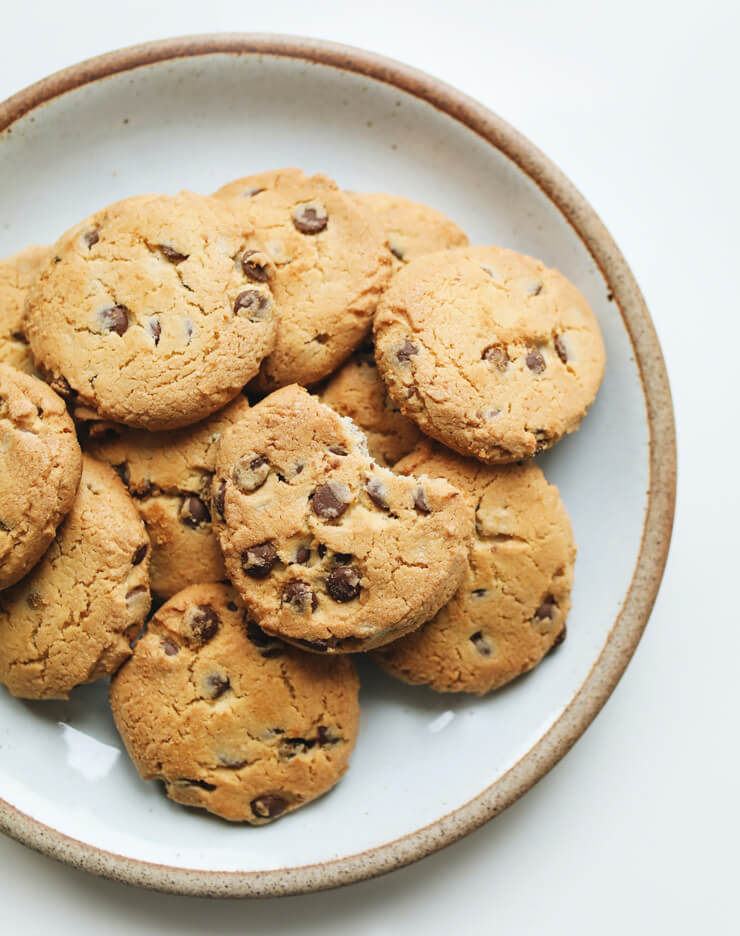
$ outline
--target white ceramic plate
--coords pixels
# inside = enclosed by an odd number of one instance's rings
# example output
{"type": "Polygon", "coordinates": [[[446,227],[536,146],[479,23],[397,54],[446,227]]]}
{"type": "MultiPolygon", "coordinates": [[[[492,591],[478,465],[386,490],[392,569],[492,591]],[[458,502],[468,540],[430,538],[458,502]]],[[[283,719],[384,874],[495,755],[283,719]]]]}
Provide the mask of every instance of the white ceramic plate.
{"type": "Polygon", "coordinates": [[[126,756],[109,714],[104,683],[78,689],[68,703],[23,703],[0,690],[0,827],[26,843],[82,867],[138,884],[189,893],[234,894],[288,893],[335,885],[395,868],[455,840],[504,808],[548,770],[588,725],[615,685],[639,639],[659,585],[672,523],[675,463],[672,410],[661,354],[642,298],[622,257],[590,207],[544,156],[493,114],[436,80],[357,50],[279,37],[225,36],[173,40],[111,54],[53,76],[0,106],[0,255],[34,242],[52,242],[65,228],[113,200],[147,191],[211,191],[233,177],[272,167],[299,165],[307,171],[325,171],[347,189],[392,191],[429,203],[459,222],[474,242],[502,244],[541,258],[576,282],[596,310],[605,337],[609,359],[603,387],[580,432],[562,441],[540,461],[549,479],[557,484],[572,518],[579,551],[567,642],[531,674],[483,700],[441,695],[402,685],[362,661],[362,730],[350,771],[335,792],[264,829],[236,826],[169,803],[156,783],[141,783],[126,756]]]}

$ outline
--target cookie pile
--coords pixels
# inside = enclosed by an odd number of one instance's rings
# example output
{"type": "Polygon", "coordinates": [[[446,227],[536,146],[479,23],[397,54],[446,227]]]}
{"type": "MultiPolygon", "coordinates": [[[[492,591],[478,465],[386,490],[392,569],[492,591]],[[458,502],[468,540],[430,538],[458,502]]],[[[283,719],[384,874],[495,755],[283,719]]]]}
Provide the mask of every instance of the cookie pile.
{"type": "Polygon", "coordinates": [[[159,778],[173,800],[234,820],[263,825],[328,791],[345,772],[359,730],[358,677],[350,654],[365,652],[394,677],[441,692],[488,693],[532,668],[565,637],[576,550],[565,506],[531,458],[577,428],[599,388],[606,356],[596,319],[581,292],[556,270],[502,247],[471,247],[461,228],[435,210],[400,197],[343,192],[327,177],[287,168],[238,179],[209,196],[188,193],[132,197],[102,210],[65,233],[52,248],[31,247],[0,262],[0,682],[20,698],[66,698],[73,687],[110,675],[110,701],[118,730],[142,778],[159,778]]]}

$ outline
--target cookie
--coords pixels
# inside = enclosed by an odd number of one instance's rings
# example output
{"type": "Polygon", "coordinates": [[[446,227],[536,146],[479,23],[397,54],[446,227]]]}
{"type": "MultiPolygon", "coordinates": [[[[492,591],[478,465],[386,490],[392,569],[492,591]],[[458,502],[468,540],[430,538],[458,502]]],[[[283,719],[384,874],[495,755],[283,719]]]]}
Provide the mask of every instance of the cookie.
{"type": "Polygon", "coordinates": [[[232,200],[241,216],[252,222],[277,268],[272,284],[280,322],[276,347],[264,361],[254,387],[264,393],[293,382],[311,386],[336,369],[368,333],[378,298],[391,276],[391,262],[382,228],[370,211],[363,210],[324,175],[307,176],[298,169],[284,169],[248,176],[225,185],[215,195],[232,200]]]}
{"type": "Polygon", "coordinates": [[[150,606],[148,571],[149,546],[145,528],[127,492],[113,470],[85,455],[80,484],[71,511],[58,530],[54,541],[36,567],[17,585],[0,593],[0,681],[16,696],[24,698],[67,698],[71,688],[113,673],[131,653],[130,643],[142,626],[150,606]]]}
{"type": "Polygon", "coordinates": [[[417,425],[403,415],[388,394],[384,383],[378,374],[372,347],[367,346],[354,354],[328,382],[320,395],[321,400],[342,415],[350,417],[365,434],[370,455],[382,465],[390,466],[412,450],[422,437],[417,425]]]}
{"type": "Polygon", "coordinates": [[[496,689],[535,667],[549,650],[565,638],[576,552],[569,519],[558,493],[533,462],[496,466],[484,465],[425,442],[396,466],[398,471],[444,478],[473,497],[476,509],[476,532],[462,584],[448,604],[418,630],[373,654],[381,667],[404,682],[427,685],[440,692],[465,692],[483,694],[496,689]]]}
{"type": "Polygon", "coordinates": [[[280,389],[261,402],[222,436],[217,452],[212,511],[228,574],[262,629],[315,652],[349,652],[371,649],[407,633],[432,616],[454,593],[463,575],[473,531],[472,503],[446,481],[401,478],[370,460],[362,433],[349,421],[297,386],[280,389]]]}
{"type": "Polygon", "coordinates": [[[468,247],[427,255],[413,261],[397,274],[380,302],[375,321],[376,361],[390,394],[404,413],[426,433],[454,450],[490,463],[514,461],[534,455],[578,428],[597,391],[604,372],[605,352],[598,324],[585,298],[562,274],[531,258],[500,247],[468,247]]]}
{"type": "Polygon", "coordinates": [[[44,553],[54,537],[59,524],[72,507],[80,477],[82,458],[72,422],[61,399],[43,382],[8,365],[0,363],[0,590],[13,585],[34,566],[44,553]]]}
{"type": "Polygon", "coordinates": [[[168,433],[152,433],[142,430],[109,427],[106,437],[101,440],[90,438],[85,447],[94,457],[111,465],[127,486],[144,521],[151,541],[150,579],[152,592],[160,598],[167,598],[194,582],[217,582],[227,578],[222,555],[211,524],[210,505],[211,480],[215,466],[215,451],[218,440],[225,429],[236,423],[249,408],[246,398],[240,395],[222,410],[198,424],[168,433]]]}
{"type": "Polygon", "coordinates": [[[175,196],[150,195],[127,199],[99,212],[65,234],[54,248],[54,258],[28,292],[25,327],[37,367],[56,381],[56,387],[105,419],[152,430],[177,428],[198,421],[228,403],[257,372],[261,361],[274,345],[276,326],[270,282],[274,269],[257,244],[245,216],[239,217],[226,202],[186,192],[175,196]]]}
{"type": "Polygon", "coordinates": [[[27,291],[51,256],[51,248],[37,245],[32,245],[19,252],[0,261],[0,363],[8,364],[27,373],[33,374],[35,369],[23,328],[24,305],[27,291]]]}
{"type": "Polygon", "coordinates": [[[347,769],[359,726],[358,679],[350,658],[320,658],[289,647],[266,635],[247,615],[235,591],[225,584],[192,585],[169,600],[150,621],[146,633],[137,643],[132,657],[111,682],[110,697],[115,722],[127,749],[142,778],[163,780],[168,797],[185,805],[203,808],[229,820],[261,825],[310,802],[334,786],[347,769]]]}
{"type": "Polygon", "coordinates": [[[352,197],[358,205],[373,212],[381,223],[393,258],[392,263],[394,274],[412,260],[425,254],[470,244],[467,235],[453,222],[440,212],[424,204],[399,196],[377,192],[373,193],[352,193],[352,197]]]}

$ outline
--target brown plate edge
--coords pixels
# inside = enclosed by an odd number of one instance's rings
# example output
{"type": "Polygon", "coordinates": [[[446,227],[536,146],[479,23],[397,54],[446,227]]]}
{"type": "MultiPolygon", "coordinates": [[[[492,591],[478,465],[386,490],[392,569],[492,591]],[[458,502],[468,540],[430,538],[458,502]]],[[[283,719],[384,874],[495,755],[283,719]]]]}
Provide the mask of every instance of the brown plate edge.
{"type": "Polygon", "coordinates": [[[543,777],[567,752],[600,711],[619,680],[637,646],[655,601],[668,553],[674,516],[676,477],[675,425],[668,378],[660,346],[642,294],[625,260],[606,228],[578,190],[533,144],[484,106],[448,85],[410,67],[363,50],[313,39],[263,34],[219,34],[166,39],[111,52],[59,71],[0,103],[0,133],[37,106],[81,86],[118,73],[172,59],[214,54],[257,54],[292,58],[365,75],[418,97],[462,123],[506,155],[533,180],[564,215],[595,260],[605,278],[630,335],[646,399],[650,434],[650,486],[641,546],[630,587],[604,647],[577,693],[545,735],[506,773],[475,798],[434,823],[398,839],[362,853],[314,865],[257,872],[226,872],[177,868],[135,860],[99,849],[58,832],[0,800],[0,829],[27,846],[86,871],[126,883],[179,894],[217,896],[274,896],[311,892],[371,878],[407,865],[456,841],[504,810],[543,777]]]}

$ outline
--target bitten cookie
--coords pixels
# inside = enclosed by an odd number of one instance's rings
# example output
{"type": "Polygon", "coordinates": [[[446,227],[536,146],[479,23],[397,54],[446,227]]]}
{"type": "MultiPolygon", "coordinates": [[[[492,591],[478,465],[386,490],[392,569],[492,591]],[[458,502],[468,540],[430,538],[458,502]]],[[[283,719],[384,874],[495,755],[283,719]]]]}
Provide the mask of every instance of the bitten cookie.
{"type": "Polygon", "coordinates": [[[82,458],[72,422],[61,399],[43,382],[6,364],[0,364],[0,590],[13,585],[39,560],[51,542],[59,524],[72,507],[81,473],[82,458]]]}
{"type": "Polygon", "coordinates": [[[272,283],[280,324],[276,347],[263,363],[254,387],[265,393],[289,383],[314,384],[335,370],[368,333],[377,301],[391,274],[391,262],[382,228],[370,211],[361,209],[325,175],[307,176],[298,169],[284,169],[253,175],[225,185],[215,195],[233,200],[239,214],[253,223],[277,269],[272,283]]]}
{"type": "Polygon", "coordinates": [[[211,479],[215,468],[216,445],[223,431],[237,422],[250,409],[246,398],[240,395],[222,410],[198,424],[169,433],[151,433],[144,430],[124,429],[108,429],[108,437],[100,441],[91,438],[86,447],[92,455],[114,467],[132,495],[149,534],[152,546],[150,571],[151,589],[159,598],[167,598],[194,582],[217,582],[227,578],[219,545],[211,525],[210,502],[211,479]]]}
{"type": "Polygon", "coordinates": [[[470,244],[467,235],[453,222],[440,212],[424,204],[399,196],[377,192],[373,193],[350,193],[357,204],[372,211],[381,223],[386,235],[393,258],[392,263],[394,273],[412,260],[425,254],[470,244]]]}
{"type": "Polygon", "coordinates": [[[317,652],[351,652],[377,647],[409,632],[433,615],[452,596],[462,577],[474,527],[470,500],[445,481],[399,477],[371,461],[362,435],[352,423],[294,385],[276,392],[251,409],[238,425],[223,434],[217,454],[213,491],[213,516],[230,578],[262,629],[317,652]]]}
{"type": "Polygon", "coordinates": [[[378,374],[372,346],[368,346],[358,351],[332,376],[320,395],[321,400],[342,415],[351,418],[365,434],[370,455],[382,465],[390,466],[412,450],[422,436],[416,424],[403,415],[388,394],[384,383],[378,374]]]}
{"type": "Polygon", "coordinates": [[[463,582],[449,603],[431,620],[415,632],[376,652],[373,657],[385,670],[407,683],[426,684],[436,691],[484,694],[501,686],[537,665],[546,653],[565,638],[576,551],[568,516],[555,487],[549,484],[535,463],[489,466],[456,455],[425,442],[395,467],[398,471],[442,477],[473,497],[476,508],[476,533],[463,582]]]}
{"type": "Polygon", "coordinates": [[[261,825],[305,804],[331,789],[346,771],[359,728],[358,678],[350,658],[321,658],[290,648],[265,634],[248,618],[234,590],[224,584],[194,585],[172,597],[150,621],[145,635],[136,643],[133,655],[111,683],[110,698],[116,726],[142,778],[163,780],[168,797],[184,805],[200,807],[229,820],[261,825]]]}
{"type": "Polygon", "coordinates": [[[115,671],[131,653],[130,642],[142,626],[150,606],[148,575],[148,542],[144,525],[118,477],[110,468],[84,456],[81,482],[72,508],[42,560],[19,584],[0,593],[0,681],[16,696],[27,698],[67,698],[72,687],[95,680],[115,671]]]}
{"type": "Polygon", "coordinates": [[[512,461],[531,456],[577,429],[601,382],[605,363],[605,351],[598,324],[585,298],[565,277],[536,260],[499,247],[469,247],[423,256],[400,270],[382,299],[375,320],[376,360],[390,394],[405,415],[414,420],[424,432],[457,451],[491,463],[512,461]]]}
{"type": "Polygon", "coordinates": [[[0,261],[0,363],[4,363],[30,374],[36,372],[23,328],[24,306],[27,291],[51,256],[51,248],[42,246],[32,245],[19,252],[0,261]]]}
{"type": "Polygon", "coordinates": [[[245,216],[240,217],[223,201],[183,192],[176,196],[149,195],[128,199],[100,211],[64,235],[54,248],[54,258],[28,293],[25,328],[37,366],[56,381],[55,388],[95,411],[102,418],[152,430],[171,429],[198,421],[226,404],[257,372],[261,361],[274,345],[276,326],[270,284],[272,266],[253,238],[253,231],[245,216]]]}

